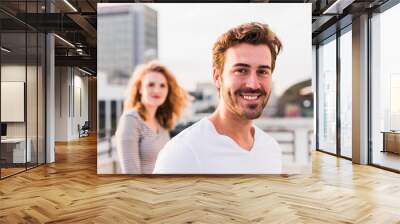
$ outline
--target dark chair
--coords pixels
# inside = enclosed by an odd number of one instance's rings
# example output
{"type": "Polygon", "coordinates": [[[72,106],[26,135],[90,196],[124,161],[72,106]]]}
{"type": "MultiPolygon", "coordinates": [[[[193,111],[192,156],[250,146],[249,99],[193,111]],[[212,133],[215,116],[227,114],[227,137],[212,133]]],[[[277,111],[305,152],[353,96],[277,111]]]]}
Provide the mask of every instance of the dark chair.
{"type": "Polygon", "coordinates": [[[80,128],[80,125],[78,125],[79,133],[79,138],[82,137],[87,137],[89,135],[89,131],[90,127],[89,121],[85,121],[85,122],[80,128]]]}

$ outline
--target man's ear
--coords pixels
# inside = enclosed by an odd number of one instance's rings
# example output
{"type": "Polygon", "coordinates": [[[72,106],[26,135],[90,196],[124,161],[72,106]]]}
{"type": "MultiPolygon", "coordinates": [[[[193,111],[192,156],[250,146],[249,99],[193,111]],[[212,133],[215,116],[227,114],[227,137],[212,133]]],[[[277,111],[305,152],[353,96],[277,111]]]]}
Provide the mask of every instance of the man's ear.
{"type": "Polygon", "coordinates": [[[214,68],[213,71],[213,78],[215,85],[217,89],[220,89],[221,85],[221,75],[219,70],[214,68]]]}

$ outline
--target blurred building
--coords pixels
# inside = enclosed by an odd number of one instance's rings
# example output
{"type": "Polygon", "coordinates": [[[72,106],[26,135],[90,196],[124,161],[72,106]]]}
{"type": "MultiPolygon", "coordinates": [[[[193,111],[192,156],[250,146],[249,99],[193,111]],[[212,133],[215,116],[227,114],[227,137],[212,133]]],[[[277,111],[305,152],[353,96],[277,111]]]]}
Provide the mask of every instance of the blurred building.
{"type": "Polygon", "coordinates": [[[313,117],[313,106],[314,102],[313,97],[313,93],[311,84],[311,80],[312,79],[300,82],[288,88],[279,99],[277,103],[278,108],[276,116],[283,117],[313,117]]]}
{"type": "Polygon", "coordinates": [[[198,83],[197,82],[195,91],[190,92],[190,94],[193,98],[192,104],[190,105],[189,109],[193,114],[206,113],[211,113],[216,109],[219,99],[217,90],[214,84],[209,82],[205,82],[203,83],[198,83]]]}
{"type": "Polygon", "coordinates": [[[157,58],[157,12],[154,10],[144,5],[116,5],[108,6],[104,4],[98,9],[98,70],[110,74],[108,81],[112,83],[125,83],[124,77],[129,78],[137,65],[150,60],[157,58]]]}
{"type": "Polygon", "coordinates": [[[275,117],[277,113],[278,109],[278,101],[279,97],[274,90],[274,82],[272,82],[272,91],[267,104],[263,111],[262,116],[263,117],[275,117]]]}
{"type": "Polygon", "coordinates": [[[158,45],[157,22],[157,12],[149,7],[141,4],[119,5],[113,5],[101,4],[98,8],[97,26],[98,56],[97,61],[99,93],[98,91],[99,114],[98,119],[100,137],[103,136],[102,131],[107,130],[115,131],[119,117],[122,112],[123,102],[125,95],[128,82],[134,70],[137,65],[157,58],[158,45]]]}

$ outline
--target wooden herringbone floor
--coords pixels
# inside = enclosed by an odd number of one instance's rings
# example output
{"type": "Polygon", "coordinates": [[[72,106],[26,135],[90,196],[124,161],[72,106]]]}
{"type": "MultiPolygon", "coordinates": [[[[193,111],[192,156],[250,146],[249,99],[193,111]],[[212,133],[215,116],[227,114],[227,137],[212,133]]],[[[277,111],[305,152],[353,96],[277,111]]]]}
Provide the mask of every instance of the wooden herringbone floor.
{"type": "Polygon", "coordinates": [[[68,144],[58,144],[56,148],[56,163],[39,167],[24,173],[0,181],[0,223],[173,223],[374,223],[400,223],[400,175],[372,167],[355,165],[348,161],[318,152],[313,155],[313,175],[277,176],[251,176],[247,175],[227,176],[100,176],[96,175],[96,140],[92,137],[68,144]]]}

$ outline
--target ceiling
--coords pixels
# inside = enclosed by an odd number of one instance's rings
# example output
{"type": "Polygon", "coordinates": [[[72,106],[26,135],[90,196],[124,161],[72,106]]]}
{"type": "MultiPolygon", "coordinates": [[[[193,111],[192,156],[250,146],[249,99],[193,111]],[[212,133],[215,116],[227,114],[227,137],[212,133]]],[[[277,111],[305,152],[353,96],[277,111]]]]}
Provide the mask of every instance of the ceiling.
{"type": "MultiPolygon", "coordinates": [[[[97,22],[96,1],[92,0],[68,0],[69,6],[64,0],[55,0],[47,1],[47,6],[45,1],[35,1],[1,0],[0,5],[0,16],[3,44],[7,42],[7,47],[13,49],[12,53],[6,56],[8,60],[22,58],[17,56],[26,54],[25,49],[25,29],[29,32],[53,32],[58,35],[55,38],[55,60],[56,66],[77,66],[93,74],[96,74],[97,66],[96,60],[97,56],[97,38],[96,34],[97,22]],[[49,12],[51,8],[52,13],[49,12]]],[[[29,52],[33,52],[30,48],[35,47],[28,44],[27,51],[27,58],[32,58],[29,52]]],[[[32,38],[28,35],[28,40],[32,38]]]]}

